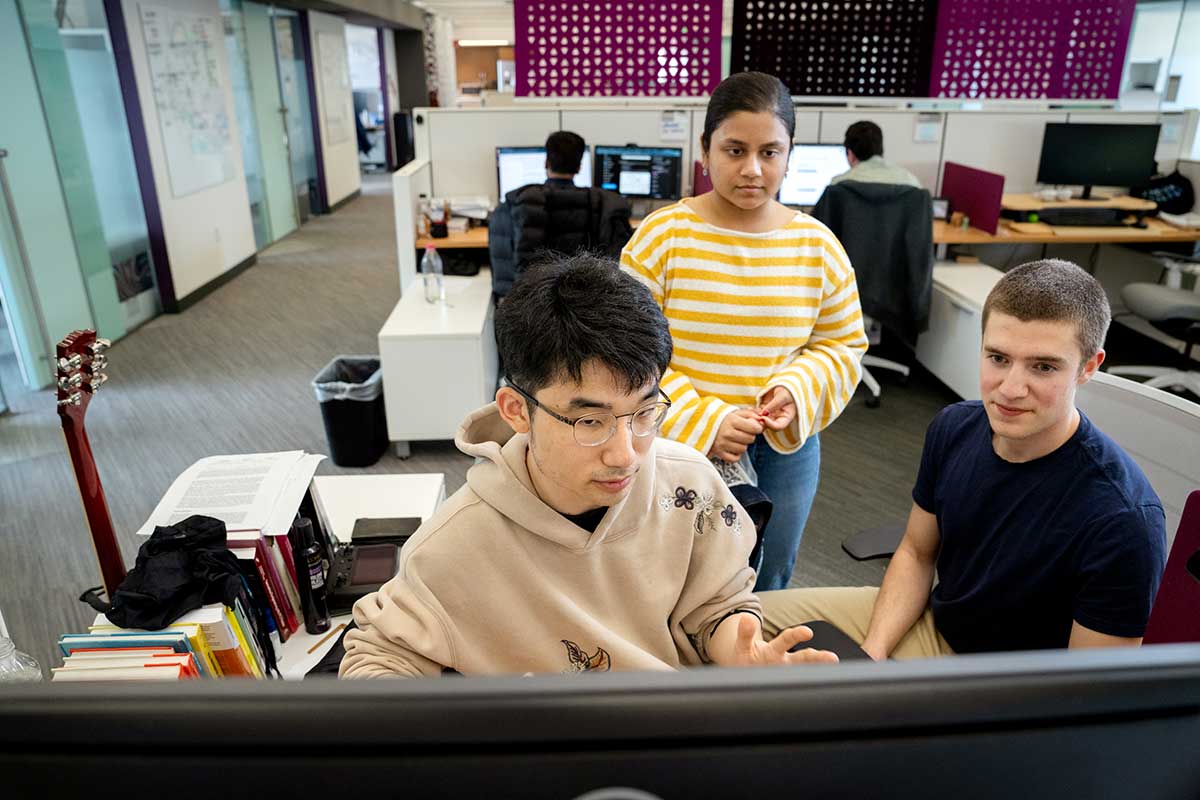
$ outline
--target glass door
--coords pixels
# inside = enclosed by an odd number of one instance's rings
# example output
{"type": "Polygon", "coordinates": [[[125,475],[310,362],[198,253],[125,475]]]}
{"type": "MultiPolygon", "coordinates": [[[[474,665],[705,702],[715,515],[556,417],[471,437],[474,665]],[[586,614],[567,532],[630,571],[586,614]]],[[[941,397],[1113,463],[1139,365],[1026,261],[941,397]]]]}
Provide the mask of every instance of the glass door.
{"type": "Polygon", "coordinates": [[[297,209],[301,222],[306,221],[311,214],[319,213],[321,207],[318,190],[316,159],[309,90],[300,22],[297,12],[285,9],[272,8],[274,40],[282,103],[279,112],[283,115],[294,190],[297,201],[297,209]]]}
{"type": "Polygon", "coordinates": [[[36,296],[31,292],[32,280],[27,253],[16,221],[15,210],[5,167],[7,151],[0,147],[0,404],[7,410],[6,396],[10,397],[19,390],[36,388],[47,384],[53,371],[50,362],[51,350],[44,317],[36,296]]]}

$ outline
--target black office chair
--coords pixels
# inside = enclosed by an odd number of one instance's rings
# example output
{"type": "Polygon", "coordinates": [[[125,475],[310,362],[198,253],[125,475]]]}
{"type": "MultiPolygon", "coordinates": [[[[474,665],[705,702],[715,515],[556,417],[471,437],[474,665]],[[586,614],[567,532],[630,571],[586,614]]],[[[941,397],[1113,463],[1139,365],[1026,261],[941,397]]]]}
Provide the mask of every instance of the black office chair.
{"type": "MultiPolygon", "coordinates": [[[[827,186],[811,215],[827,225],[843,245],[854,269],[865,323],[873,322],[898,334],[910,344],[915,343],[917,335],[927,329],[932,290],[933,245],[931,199],[927,190],[905,185],[845,181],[827,186]]],[[[907,379],[909,366],[868,354],[863,357],[863,382],[870,392],[867,407],[879,407],[881,387],[870,372],[870,368],[892,370],[907,379]]],[[[868,324],[869,335],[874,327],[871,344],[879,344],[879,327],[868,324]]]]}

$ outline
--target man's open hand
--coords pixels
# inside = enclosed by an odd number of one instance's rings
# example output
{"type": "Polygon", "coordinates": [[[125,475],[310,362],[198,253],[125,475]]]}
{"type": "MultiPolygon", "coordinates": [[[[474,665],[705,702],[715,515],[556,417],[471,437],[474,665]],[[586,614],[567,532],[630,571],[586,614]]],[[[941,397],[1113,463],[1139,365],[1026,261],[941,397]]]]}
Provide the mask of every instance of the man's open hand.
{"type": "Polygon", "coordinates": [[[839,659],[833,652],[808,648],[795,652],[789,652],[791,648],[812,638],[814,632],[806,626],[797,626],[786,629],[768,643],[759,636],[760,628],[756,619],[747,614],[740,614],[734,651],[734,666],[766,666],[782,664],[821,663],[837,663],[839,659]]]}

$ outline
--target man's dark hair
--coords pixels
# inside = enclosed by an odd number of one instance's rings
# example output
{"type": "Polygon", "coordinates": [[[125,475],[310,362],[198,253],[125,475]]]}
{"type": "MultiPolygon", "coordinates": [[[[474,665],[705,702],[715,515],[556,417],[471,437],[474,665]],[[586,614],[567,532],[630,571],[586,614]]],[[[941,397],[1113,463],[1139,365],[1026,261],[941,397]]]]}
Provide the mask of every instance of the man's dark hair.
{"type": "Polygon", "coordinates": [[[1075,326],[1076,336],[1082,355],[1081,365],[1102,349],[1111,319],[1110,304],[1102,287],[1096,278],[1072,262],[1058,259],[1044,259],[1021,265],[1005,273],[990,292],[983,307],[982,322],[985,331],[990,313],[997,312],[1014,317],[1021,321],[1069,322],[1075,326]]]}
{"type": "Polygon", "coordinates": [[[743,72],[731,75],[722,81],[712,93],[707,106],[704,127],[701,137],[701,144],[704,151],[708,151],[713,133],[728,116],[743,111],[754,113],[763,112],[773,112],[786,129],[789,144],[794,137],[795,125],[795,111],[788,88],[775,76],[759,72],[743,72]]]}
{"type": "Polygon", "coordinates": [[[556,381],[568,379],[581,382],[583,365],[592,360],[608,368],[628,393],[660,380],[672,357],[672,341],[667,321],[648,289],[609,260],[583,253],[567,257],[555,257],[525,270],[496,312],[495,327],[499,355],[510,381],[531,394],[556,381]]]}
{"type": "Polygon", "coordinates": [[[877,155],[882,156],[883,152],[883,134],[878,125],[869,121],[860,121],[850,125],[845,134],[844,147],[852,152],[859,161],[865,161],[877,155]]]}
{"type": "Polygon", "coordinates": [[[545,147],[549,171],[574,175],[580,171],[582,159],[586,149],[585,141],[582,137],[575,133],[567,131],[558,131],[551,134],[546,140],[545,147]]]}

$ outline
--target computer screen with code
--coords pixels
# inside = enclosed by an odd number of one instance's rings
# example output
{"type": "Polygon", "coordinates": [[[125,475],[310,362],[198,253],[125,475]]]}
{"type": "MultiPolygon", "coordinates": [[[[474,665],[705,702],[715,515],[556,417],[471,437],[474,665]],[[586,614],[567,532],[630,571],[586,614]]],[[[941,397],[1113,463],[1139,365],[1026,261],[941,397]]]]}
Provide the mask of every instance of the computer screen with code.
{"type": "Polygon", "coordinates": [[[659,199],[679,199],[681,192],[682,148],[618,146],[598,146],[596,150],[598,185],[602,188],[617,192],[628,197],[659,199]]]}

